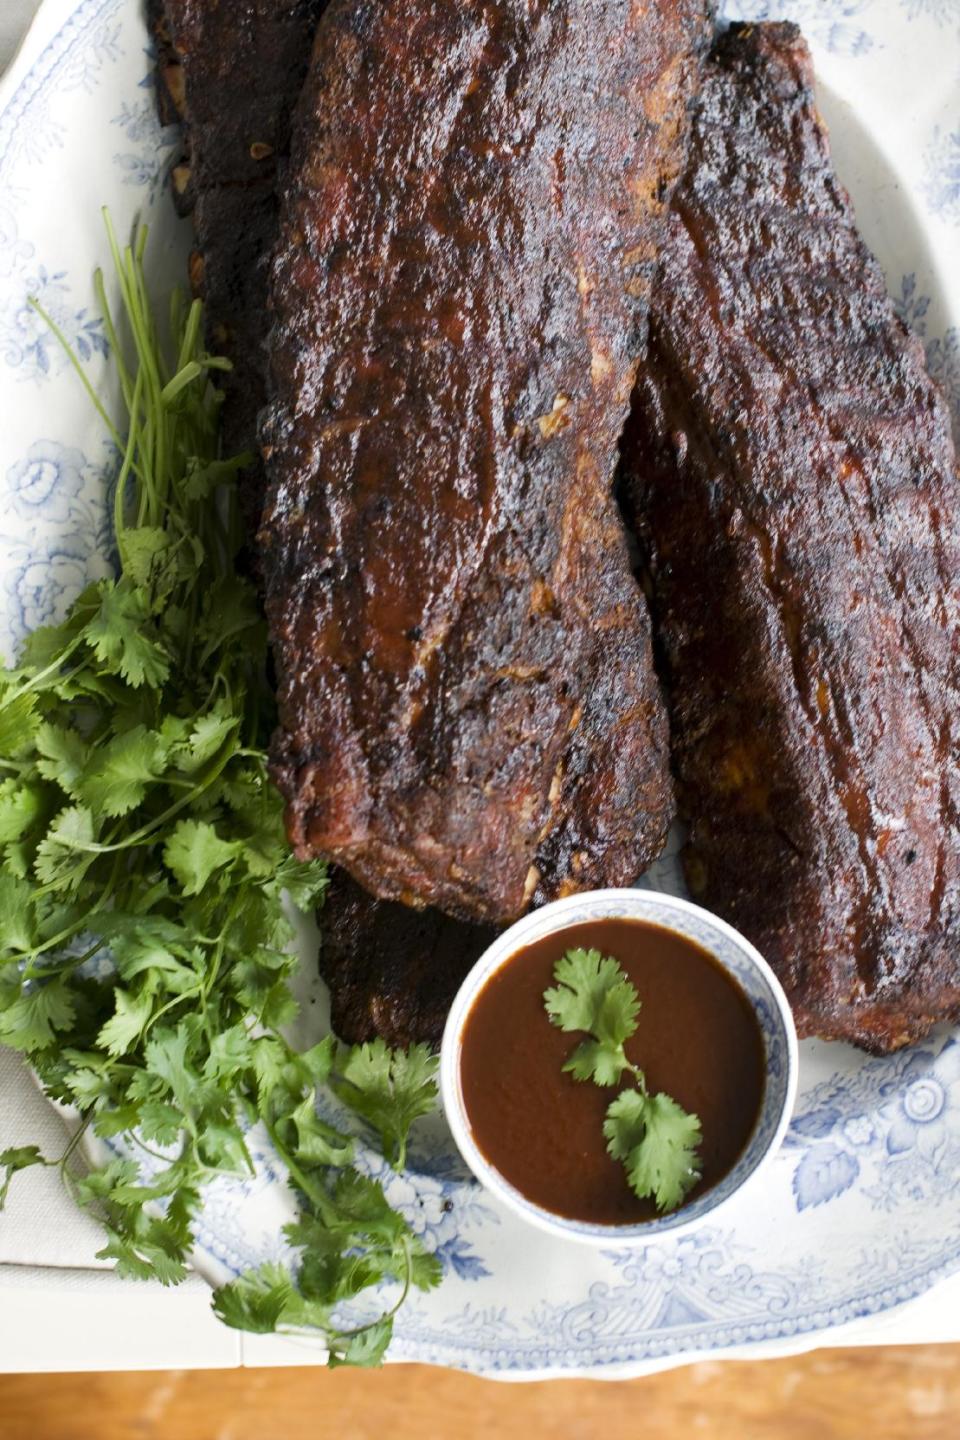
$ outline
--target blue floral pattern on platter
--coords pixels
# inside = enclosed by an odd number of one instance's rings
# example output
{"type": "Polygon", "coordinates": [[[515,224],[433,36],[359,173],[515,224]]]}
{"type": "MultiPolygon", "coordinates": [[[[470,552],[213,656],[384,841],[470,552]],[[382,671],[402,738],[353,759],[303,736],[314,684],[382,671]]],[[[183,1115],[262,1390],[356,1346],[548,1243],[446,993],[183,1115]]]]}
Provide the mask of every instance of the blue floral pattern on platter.
{"type": "Polygon", "coordinates": [[[952,24],[960,26],[960,0],[899,0],[910,20],[929,20],[940,26],[952,24]]]}
{"type": "MultiPolygon", "coordinates": [[[[692,1355],[726,1356],[755,1345],[800,1346],[849,1320],[888,1310],[960,1266],[960,1043],[945,1032],[910,1052],[880,1060],[817,1042],[802,1045],[800,1092],[793,1123],[756,1196],[738,1196],[719,1223],[629,1251],[586,1252],[525,1228],[467,1178],[440,1125],[424,1124],[404,1174],[395,1177],[371,1151],[362,1157],[444,1265],[441,1290],[412,1300],[399,1318],[392,1356],[501,1375],[634,1373],[692,1355]]],[[[36,293],[71,339],[93,384],[105,383],[107,356],[88,278],[104,252],[95,208],[108,202],[122,232],[141,211],[154,225],[156,265],[163,283],[182,273],[190,229],[176,222],[160,181],[172,150],[154,119],[140,0],[45,0],[42,33],[15,66],[0,95],[0,385],[6,402],[0,445],[0,646],[8,655],[28,630],[59,613],[87,580],[109,571],[109,493],[116,461],[75,380],[25,300],[36,293]]],[[[960,60],[959,0],[738,0],[723,7],[725,18],[798,20],[811,39],[819,78],[872,130],[880,169],[844,177],[906,317],[926,345],[928,361],[958,410],[960,394],[960,280],[955,267],[958,144],[954,91],[960,60]],[[922,94],[923,106],[870,110],[870,96],[922,94]],[[900,203],[919,224],[891,232],[884,222],[900,203]]],[[[195,1263],[214,1282],[268,1257],[289,1258],[281,1230],[293,1200],[265,1137],[251,1135],[257,1177],[248,1181],[221,1179],[205,1192],[195,1263]]],[[[677,890],[676,835],[670,851],[645,878],[650,887],[677,890]]],[[[303,973],[305,1017],[318,1014],[326,1000],[308,965],[303,973]]]]}
{"type": "Polygon", "coordinates": [[[923,191],[932,212],[944,220],[960,226],[960,124],[952,130],[942,130],[940,126],[935,127],[924,153],[924,165],[925,177],[923,191]]]}
{"type": "Polygon", "coordinates": [[[865,55],[881,42],[877,33],[866,28],[864,21],[876,0],[728,0],[720,8],[723,18],[756,22],[789,20],[797,23],[812,42],[816,42],[828,53],[853,58],[865,55]]]}

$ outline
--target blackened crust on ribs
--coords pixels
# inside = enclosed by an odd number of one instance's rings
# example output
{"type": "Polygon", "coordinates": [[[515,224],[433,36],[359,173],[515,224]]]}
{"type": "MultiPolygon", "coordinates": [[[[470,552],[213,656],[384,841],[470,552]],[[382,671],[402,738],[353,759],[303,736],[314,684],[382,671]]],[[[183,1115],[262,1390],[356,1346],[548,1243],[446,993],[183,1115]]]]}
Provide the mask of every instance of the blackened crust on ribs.
{"type": "MultiPolygon", "coordinates": [[[[223,443],[225,453],[256,452],[257,419],[265,399],[268,268],[278,229],[277,176],[289,149],[291,115],[309,61],[316,24],[326,0],[149,0],[149,18],[158,53],[158,97],[162,121],[183,123],[184,151],[170,178],[180,213],[193,213],[197,239],[190,272],[194,290],[204,301],[208,348],[233,361],[233,371],[224,376],[223,443]]],[[[240,498],[249,535],[255,534],[262,506],[264,478],[259,458],[241,477],[240,498]]]]}
{"type": "MultiPolygon", "coordinates": [[[[184,133],[185,151],[172,173],[172,195],[181,214],[193,213],[198,245],[191,266],[195,286],[206,299],[209,345],[235,361],[225,413],[225,449],[231,453],[256,449],[256,423],[265,393],[266,269],[277,235],[276,168],[288,141],[287,119],[300,89],[312,41],[310,12],[320,10],[287,0],[235,0],[230,12],[188,9],[170,0],[167,6],[176,28],[173,33],[161,0],[151,0],[150,26],[158,49],[157,86],[161,123],[175,125],[197,113],[201,120],[184,133]],[[225,55],[249,56],[254,49],[276,90],[269,124],[256,120],[256,97],[251,85],[238,83],[222,70],[225,55]],[[290,56],[290,40],[278,47],[267,44],[276,17],[285,17],[304,37],[300,58],[290,56]],[[258,129],[275,137],[275,154],[252,161],[237,138],[258,129]],[[225,126],[229,132],[227,150],[220,148],[225,126]]],[[[463,976],[494,932],[453,920],[435,911],[419,912],[369,897],[341,871],[333,870],[324,912],[320,970],[330,989],[333,1027],[351,1044],[381,1036],[402,1047],[421,1039],[438,1047],[448,1007],[463,976]]],[[[248,523],[256,524],[262,472],[254,468],[243,480],[248,523]]]]}
{"type": "Polygon", "coordinates": [[[270,485],[262,535],[268,611],[281,682],[273,771],[288,800],[288,832],[298,854],[327,853],[377,895],[493,922],[515,917],[534,893],[629,881],[659,850],[671,815],[665,720],[650,661],[648,614],[632,578],[609,482],[643,337],[655,258],[671,188],[685,157],[687,102],[694,89],[704,9],[692,0],[416,0],[334,0],[324,15],[298,116],[272,291],[277,320],[271,348],[274,402],[265,433],[270,485]],[[607,767],[609,784],[595,784],[589,764],[607,767]]]}
{"type": "Polygon", "coordinates": [[[331,1023],[337,1036],[351,1044],[382,1037],[389,1045],[405,1047],[419,1040],[438,1050],[450,1004],[470,968],[496,936],[496,929],[454,920],[433,909],[419,911],[398,903],[374,900],[340,869],[333,873],[321,917],[320,973],[331,991],[331,1023]]]}
{"type": "Polygon", "coordinates": [[[653,577],[655,619],[665,658],[681,807],[692,823],[686,868],[694,896],[741,928],[769,959],[785,984],[802,1034],[847,1039],[877,1052],[895,1049],[960,1013],[960,772],[958,768],[960,573],[957,472],[945,400],[926,372],[921,346],[896,316],[879,269],[855,229],[849,198],[836,181],[813,95],[810,55],[794,26],[731,29],[718,43],[695,118],[690,170],[678,190],[651,322],[651,342],[624,451],[653,577]]]}

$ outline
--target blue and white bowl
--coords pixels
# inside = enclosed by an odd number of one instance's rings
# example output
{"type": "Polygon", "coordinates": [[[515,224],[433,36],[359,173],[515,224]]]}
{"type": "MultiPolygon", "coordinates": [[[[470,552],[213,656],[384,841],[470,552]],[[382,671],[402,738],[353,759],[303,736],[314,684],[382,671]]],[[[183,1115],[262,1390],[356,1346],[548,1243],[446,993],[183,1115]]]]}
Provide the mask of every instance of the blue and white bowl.
{"type": "Polygon", "coordinates": [[[471,1171],[490,1193],[521,1218],[556,1237],[599,1247],[644,1246],[663,1236],[675,1237],[711,1220],[760,1175],[784,1138],[794,1108],[798,1071],[797,1037],[790,1007],[779,981],[755,947],[725,921],[687,900],[667,894],[637,889],[606,889],[566,897],[536,910],[506,930],[485,952],[467,975],[450,1010],[442,1041],[440,1079],[442,1103],[452,1136],[471,1171]],[[760,1112],[747,1145],[731,1172],[695,1200],[655,1219],[630,1225],[597,1224],[566,1218],[535,1204],[505,1179],[480,1150],[474,1138],[463,1099],[461,1080],[462,1037],[471,1008],[490,977],[522,949],[572,926],[608,919],[627,920],[657,924],[695,942],[737,981],[752,1007],[764,1041],[766,1080],[760,1112]]]}

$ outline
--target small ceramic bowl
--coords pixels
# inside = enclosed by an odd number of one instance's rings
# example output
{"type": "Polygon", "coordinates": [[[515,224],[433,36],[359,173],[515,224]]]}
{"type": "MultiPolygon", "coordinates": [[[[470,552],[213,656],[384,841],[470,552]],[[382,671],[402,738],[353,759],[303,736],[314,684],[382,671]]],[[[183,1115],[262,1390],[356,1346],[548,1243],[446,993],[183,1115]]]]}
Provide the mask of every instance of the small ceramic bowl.
{"type": "Polygon", "coordinates": [[[489,1192],[520,1217],[556,1237],[597,1246],[644,1245],[666,1234],[675,1236],[713,1218],[749,1184],[753,1185],[780,1145],[789,1122],[795,1099],[798,1065],[796,1032],[788,1001],[775,975],[757,950],[731,926],[709,912],[685,900],[642,888],[586,892],[548,904],[521,919],[498,937],[470,971],[457,994],[447,1020],[441,1048],[440,1083],[442,1103],[453,1138],[471,1171],[489,1192]],[[751,1137],[733,1169],[707,1192],[675,1211],[649,1221],[626,1226],[596,1224],[564,1218],[533,1203],[504,1178],[483,1155],[474,1140],[463,1100],[460,1073],[462,1035],[470,1010],[489,977],[521,950],[547,936],[572,926],[604,919],[622,919],[654,923],[689,938],[709,953],[738,982],[753,1008],[762,1034],[766,1057],[766,1084],[761,1109],[751,1137]]]}

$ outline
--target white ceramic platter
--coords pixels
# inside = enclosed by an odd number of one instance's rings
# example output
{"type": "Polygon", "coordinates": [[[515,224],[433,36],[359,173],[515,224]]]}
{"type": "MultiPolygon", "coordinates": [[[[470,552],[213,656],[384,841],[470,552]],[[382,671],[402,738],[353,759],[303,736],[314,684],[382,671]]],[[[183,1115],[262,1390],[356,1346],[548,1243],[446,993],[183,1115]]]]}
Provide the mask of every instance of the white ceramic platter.
{"type": "MultiPolygon", "coordinates": [[[[788,1140],[759,1189],[732,1207],[722,1225],[630,1252],[596,1254],[538,1234],[496,1207],[460,1170],[440,1129],[419,1138],[407,1173],[384,1177],[387,1193],[442,1258],[442,1288],[405,1306],[390,1358],[448,1365],[502,1378],[636,1374],[687,1358],[804,1349],[844,1322],[896,1307],[960,1265],[960,1043],[944,1034],[917,1049],[880,1061],[836,1045],[803,1045],[800,1094],[788,1140]]],[[[37,294],[78,350],[93,385],[106,385],[106,343],[94,309],[91,275],[105,254],[99,207],[109,205],[121,231],[140,213],[152,222],[158,285],[181,275],[189,230],[174,219],[162,181],[175,136],[160,132],[155,116],[147,33],[138,0],[47,0],[0,93],[0,649],[11,655],[26,630],[59,614],[89,578],[106,573],[107,515],[103,504],[114,458],[77,382],[26,299],[37,294]]],[[[812,42],[840,175],[854,195],[862,228],[886,268],[890,288],[925,343],[931,367],[960,403],[960,116],[960,0],[743,0],[727,9],[749,19],[794,18],[812,42]]],[[[259,1145],[255,1182],[221,1181],[207,1193],[198,1238],[197,1267],[214,1282],[284,1251],[279,1231],[292,1201],[267,1145],[259,1145]]],[[[304,970],[304,1029],[318,1029],[323,1009],[308,936],[304,939],[304,970]]],[[[650,883],[671,886],[675,872],[662,862],[650,883]]]]}

